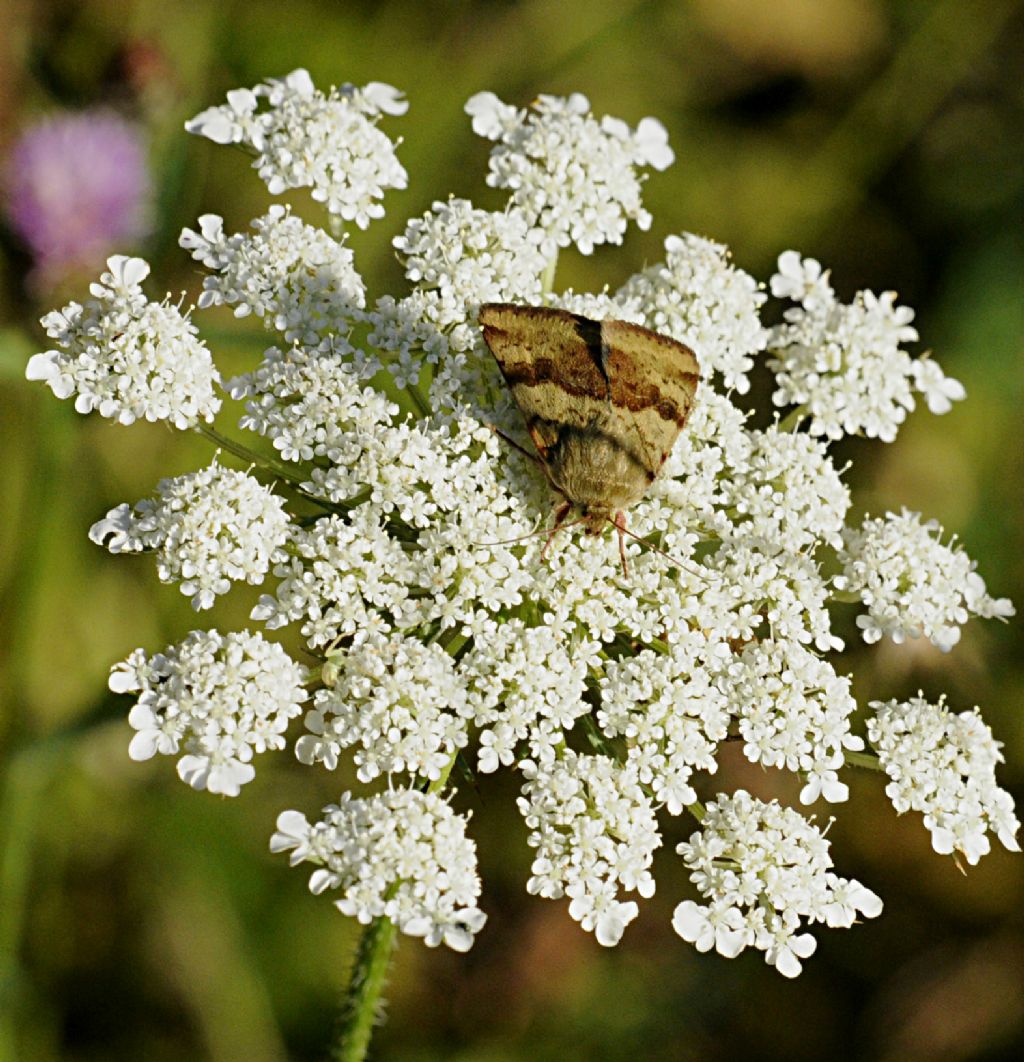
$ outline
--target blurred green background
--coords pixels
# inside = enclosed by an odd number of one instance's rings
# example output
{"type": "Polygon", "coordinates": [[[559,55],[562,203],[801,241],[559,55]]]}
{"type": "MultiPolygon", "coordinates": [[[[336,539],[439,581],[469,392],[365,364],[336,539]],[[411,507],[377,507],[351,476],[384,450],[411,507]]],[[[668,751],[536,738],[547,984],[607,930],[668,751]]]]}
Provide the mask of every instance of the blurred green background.
{"type": "MultiPolygon", "coordinates": [[[[1024,6],[1004,0],[758,0],[373,3],[75,0],[6,0],[0,15],[0,152],[31,121],[60,109],[107,104],[144,123],[158,196],[155,229],[137,252],[154,263],[150,291],[197,291],[199,280],[175,237],[207,210],[239,229],[270,199],[242,155],[184,135],[181,122],[235,88],[306,65],[318,84],[385,80],[408,92],[411,112],[384,127],[400,137],[411,188],[386,199],[387,217],[351,240],[372,293],[401,288],[389,241],[408,217],[453,192],[496,206],[500,196],[482,185],[487,146],[472,135],[461,105],[480,89],[522,104],[540,92],[586,92],[598,114],[662,119],[678,161],[645,188],[654,227],[588,259],[563,254],[558,283],[600,289],[660,256],[663,236],[688,229],[729,243],[739,265],[766,279],[778,252],[792,246],[831,265],[837,291],[897,289],[945,370],[965,382],[969,398],[943,419],[918,410],[892,447],[855,440],[846,446],[858,509],[912,507],[960,534],[993,592],[1024,603],[1022,406],[1024,402],[1024,6]]],[[[104,692],[108,666],[138,644],[156,650],[201,625],[176,588],[158,586],[148,558],[113,559],[85,539],[88,526],[116,503],[145,496],[159,477],[199,467],[210,455],[199,443],[147,424],[124,430],[76,413],[22,377],[27,356],[46,345],[36,318],[83,291],[102,264],[39,289],[26,281],[27,252],[7,230],[0,262],[2,468],[0,538],[0,855],[0,1059],[319,1059],[354,939],[351,925],[265,848],[277,811],[292,806],[314,814],[345,782],[275,756],[236,802],[189,792],[166,762],[130,763],[125,704],[104,692]]],[[[1024,1058],[1024,860],[998,849],[966,874],[933,853],[917,815],[896,819],[875,776],[860,775],[830,834],[838,873],[862,879],[885,898],[883,917],[849,931],[818,931],[819,950],[792,984],[750,954],[733,961],[698,955],[670,932],[671,909],[687,892],[668,839],[657,868],[658,892],[616,950],[607,953],[570,921],[563,904],[524,895],[530,859],[508,777],[462,793],[479,844],[489,925],[468,957],[402,944],[374,1056],[400,1060],[781,1059],[988,1060],[1024,1058]]],[[[1000,780],[1021,802],[1024,748],[1022,624],[973,623],[949,657],[922,645],[863,647],[845,619],[861,699],[947,691],[957,711],[979,704],[1007,753],[1000,780]]],[[[266,340],[252,323],[208,314],[210,344],[227,374],[252,364],[266,340]]],[[[775,777],[728,758],[712,785],[792,796],[775,777]]],[[[212,623],[242,627],[258,589],[217,608],[212,623]]]]}

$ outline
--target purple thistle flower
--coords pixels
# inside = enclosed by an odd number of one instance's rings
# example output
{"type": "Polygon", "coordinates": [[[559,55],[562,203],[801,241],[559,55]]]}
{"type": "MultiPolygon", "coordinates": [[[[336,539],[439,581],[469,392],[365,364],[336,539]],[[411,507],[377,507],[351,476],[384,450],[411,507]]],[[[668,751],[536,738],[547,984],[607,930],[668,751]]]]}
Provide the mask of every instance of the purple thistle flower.
{"type": "Polygon", "coordinates": [[[36,263],[37,278],[50,277],[71,266],[96,268],[116,245],[137,241],[149,229],[151,185],[144,146],[137,127],[109,111],[96,111],[49,117],[27,128],[13,145],[5,169],[6,211],[12,227],[27,245],[36,263]]]}

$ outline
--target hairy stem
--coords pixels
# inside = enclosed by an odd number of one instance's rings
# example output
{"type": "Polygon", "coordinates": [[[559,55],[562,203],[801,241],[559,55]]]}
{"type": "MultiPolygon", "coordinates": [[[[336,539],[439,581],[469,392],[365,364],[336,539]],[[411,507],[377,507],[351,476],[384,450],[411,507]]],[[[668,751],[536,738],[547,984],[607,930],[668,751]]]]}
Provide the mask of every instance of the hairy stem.
{"type": "MultiPolygon", "coordinates": [[[[330,1055],[331,1062],[362,1062],[366,1057],[373,1031],[380,1017],[390,961],[396,946],[397,926],[387,917],[379,917],[366,926],[360,938],[349,982],[337,1018],[330,1055]]],[[[438,778],[425,787],[427,792],[434,793],[444,789],[458,756],[456,751],[438,778]]],[[[389,891],[389,897],[400,887],[397,882],[389,891]]]]}
{"type": "Polygon", "coordinates": [[[845,763],[849,765],[878,771],[882,770],[878,756],[872,753],[858,752],[848,750],[844,752],[845,763]]]}
{"type": "Polygon", "coordinates": [[[361,1062],[365,1059],[374,1027],[377,1021],[391,957],[395,947],[396,925],[387,917],[379,917],[369,924],[361,935],[348,988],[339,1014],[330,1056],[332,1062],[361,1062]]]}

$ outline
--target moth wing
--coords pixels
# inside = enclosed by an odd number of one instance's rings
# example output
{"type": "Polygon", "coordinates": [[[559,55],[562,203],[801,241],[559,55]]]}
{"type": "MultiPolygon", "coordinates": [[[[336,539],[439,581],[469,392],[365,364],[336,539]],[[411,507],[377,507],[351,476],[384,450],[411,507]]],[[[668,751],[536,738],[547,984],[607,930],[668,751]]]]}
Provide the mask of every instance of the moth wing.
{"type": "Polygon", "coordinates": [[[583,428],[608,414],[610,397],[609,384],[603,364],[602,324],[561,309],[493,303],[482,305],[479,316],[485,341],[494,356],[516,402],[524,416],[527,428],[542,458],[546,459],[564,427],[583,428]]]}
{"type": "Polygon", "coordinates": [[[635,324],[616,320],[605,320],[601,327],[603,365],[609,384],[611,428],[654,478],[675,444],[692,407],[699,378],[699,368],[693,351],[682,343],[635,324]]]}

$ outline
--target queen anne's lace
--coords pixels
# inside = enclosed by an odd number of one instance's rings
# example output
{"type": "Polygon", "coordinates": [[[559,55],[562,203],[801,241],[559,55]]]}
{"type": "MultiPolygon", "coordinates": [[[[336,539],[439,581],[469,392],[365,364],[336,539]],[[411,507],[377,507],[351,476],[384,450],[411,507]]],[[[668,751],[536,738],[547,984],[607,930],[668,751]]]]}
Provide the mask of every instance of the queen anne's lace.
{"type": "Polygon", "coordinates": [[[315,88],[307,71],[300,68],[281,79],[270,79],[251,90],[236,90],[228,94],[228,104],[208,109],[186,123],[186,130],[223,144],[239,143],[257,152],[253,165],[273,195],[308,186],[312,199],[324,203],[328,211],[363,228],[385,212],[379,201],[388,188],[406,188],[407,174],[395,155],[394,144],[375,126],[383,114],[402,115],[408,108],[396,88],[374,81],[361,89],[348,84],[325,93],[315,88]],[[263,100],[267,109],[259,109],[263,100]]]}
{"type": "Polygon", "coordinates": [[[643,229],[650,228],[651,216],[641,205],[641,182],[634,171],[637,166],[651,166],[661,171],[674,161],[665,129],[655,118],[644,118],[634,132],[623,121],[608,117],[599,121],[592,116],[588,99],[577,92],[566,98],[542,95],[527,109],[518,110],[487,91],[474,96],[465,104],[476,134],[496,142],[491,151],[487,183],[494,187],[511,189],[513,202],[545,235],[545,249],[550,253],[574,243],[585,255],[604,242],[621,243],[629,219],[643,229]]]}
{"type": "Polygon", "coordinates": [[[846,784],[839,781],[837,771],[844,766],[844,750],[860,751],[864,741],[850,732],[850,719],[857,705],[850,691],[850,679],[838,676],[827,662],[800,644],[766,640],[750,642],[726,669],[730,701],[735,707],[739,732],[744,741],[744,752],[749,760],[770,767],[782,767],[808,777],[800,796],[801,803],[812,804],[821,796],[830,801],[844,802],[850,793],[846,784]]]}
{"type": "Polygon", "coordinates": [[[697,355],[702,375],[707,379],[719,373],[726,387],[745,394],[749,389],[748,373],[753,365],[752,356],[765,349],[768,333],[761,323],[758,309],[767,299],[751,276],[730,264],[728,250],[724,245],[690,234],[668,237],[665,242],[666,259],[664,263],[650,267],[630,279],[617,294],[617,299],[628,306],[635,304],[643,309],[643,323],[654,330],[674,337],[692,346],[697,355]]]}
{"type": "Polygon", "coordinates": [[[924,824],[930,831],[934,850],[941,854],[961,853],[972,866],[991,850],[987,830],[995,833],[1007,850],[1020,851],[1016,836],[1019,826],[1010,794],[996,784],[995,765],[1003,761],[1001,747],[980,717],[977,708],[957,714],[948,711],[943,700],[933,706],[920,695],[906,702],[871,702],[876,715],[868,721],[868,737],[890,779],[885,791],[899,814],[909,810],[924,812],[924,824]]]}
{"type": "Polygon", "coordinates": [[[425,645],[417,639],[366,632],[350,649],[330,655],[332,683],[315,694],[314,707],[304,718],[308,733],[297,739],[296,754],[303,763],[321,762],[331,769],[337,767],[339,750],[353,747],[358,780],[368,782],[383,773],[395,774],[407,771],[436,781],[450,762],[455,751],[466,744],[466,693],[451,657],[435,644],[425,645]]]}
{"type": "Polygon", "coordinates": [[[526,890],[549,898],[570,896],[570,915],[607,947],[616,944],[639,910],[636,902],[619,900],[620,889],[650,898],[656,887],[649,869],[660,838],[652,804],[631,770],[604,756],[579,756],[567,749],[561,759],[547,766],[525,761],[520,765],[526,780],[518,806],[530,831],[528,842],[537,852],[526,890]]]}
{"type": "Polygon", "coordinates": [[[157,554],[157,571],[162,583],[179,583],[181,592],[190,597],[195,610],[211,608],[217,595],[226,593],[234,582],[261,583],[274,563],[285,560],[284,546],[293,528],[281,498],[248,474],[225,468],[216,461],[202,471],[159,481],[156,498],[144,499],[131,506],[123,502],[90,528],[90,538],[115,553],[154,550],[157,554]]]}
{"type": "Polygon", "coordinates": [[[284,748],[287,722],[298,714],[306,697],[304,669],[289,658],[283,647],[267,641],[258,632],[220,633],[212,631],[192,631],[183,642],[149,658],[139,648],[112,670],[109,686],[115,693],[139,693],[128,720],[136,732],[129,749],[132,760],[146,760],[158,753],[169,756],[184,752],[177,764],[178,775],[193,788],[236,797],[241,786],[254,778],[253,755],[267,750],[284,748]]]}
{"type": "MultiPolygon", "coordinates": [[[[1010,602],[990,597],[966,553],[912,513],[846,526],[851,496],[828,450],[830,440],[852,431],[890,440],[918,394],[939,414],[964,395],[930,358],[910,358],[912,311],[868,292],[841,306],[820,263],[784,252],[770,294],[795,301],[777,329],[761,323],[767,292],[713,241],[684,233],[665,241],[665,259],[610,291],[551,291],[556,249],[621,241],[628,220],[647,226],[638,168],[672,161],[662,126],[593,117],[585,97],[545,97],[521,111],[484,92],[468,102],[475,131],[493,141],[488,182],[511,193],[506,207],[488,212],[461,198],[436,203],[393,240],[410,290],[368,298],[347,247],[276,206],[246,234],[226,235],[219,217],[207,214],[181,241],[210,271],[200,303],[256,314],[285,337],[226,387],[244,407],[238,426],[274,447],[274,489],[219,465],[162,483],[155,499],[115,509],[92,532],[114,552],[154,549],[160,573],[206,607],[234,581],[270,582],[251,614],[269,629],[288,628],[320,670],[294,746],[302,763],[354,772],[376,795],[346,794],[313,825],[296,811],[282,815],[273,848],[318,864],[313,891],[338,890],[340,909],[365,921],[385,915],[408,933],[464,950],[483,923],[473,846],[462,818],[436,793],[460,760],[480,774],[517,770],[523,779],[519,803],[535,853],[529,891],[569,899],[569,913],[604,944],[616,943],[652,891],[659,812],[702,818],[704,829],[679,848],[705,904],[682,902],[674,924],[685,940],[730,956],[752,946],[789,977],[815,948],[807,923],[846,926],[881,909],[870,890],[835,876],[822,832],[794,811],[738,793],[702,808],[698,797],[727,741],[756,764],[797,773],[802,803],[846,801],[845,763],[870,759],[852,725],[856,708],[831,619],[837,601],[862,600],[865,638],[924,636],[949,649],[969,615],[1009,616],[1010,602]],[[478,330],[482,302],[559,306],[592,318],[634,321],[672,335],[696,350],[702,374],[692,415],[645,496],[629,509],[625,573],[614,533],[588,535],[571,520],[553,536],[544,530],[557,503],[511,393],[478,330]],[[746,392],[755,357],[767,348],[785,418],[760,429],[731,395],[746,392]]],[[[181,774],[194,785],[231,793],[252,776],[252,752],[277,745],[306,696],[301,668],[260,636],[199,633],[150,661],[140,649],[114,673],[114,688],[139,691],[132,756],[183,752],[181,774]]],[[[190,426],[216,411],[215,372],[186,317],[141,295],[144,262],[115,258],[91,302],[45,319],[62,350],[36,356],[28,370],[63,396],[127,422],[139,415],[190,426]]],[[[322,93],[302,70],[230,96],[188,125],[216,142],[247,145],[274,193],[304,185],[338,217],[362,226],[379,214],[382,191],[406,180],[376,120],[405,109],[395,90],[377,84],[322,93]]],[[[920,807],[941,851],[980,857],[990,828],[1012,848],[1017,820],[992,775],[999,749],[975,714],[957,717],[914,703],[880,708],[869,729],[898,807],[920,807]]]]}
{"type": "Polygon", "coordinates": [[[474,843],[465,836],[466,819],[456,814],[440,796],[412,790],[391,790],[362,800],[344,792],[338,804],[324,808],[324,818],[312,824],[298,811],[285,811],[279,816],[271,844],[272,852],[289,852],[293,867],[307,861],[320,866],[310,877],[310,890],[316,894],[341,889],[342,897],[335,901],[338,909],[365,924],[378,917],[390,918],[402,931],[435,946],[443,942],[457,951],[467,951],[487,918],[476,905],[480,891],[474,843]]]}
{"type": "Polygon", "coordinates": [[[690,871],[691,881],[710,903],[702,906],[686,900],[676,908],[672,927],[701,951],[715,950],[731,958],[750,946],[765,953],[765,961],[789,978],[801,973],[801,960],[809,957],[817,947],[813,935],[800,931],[805,924],[818,922],[833,927],[849,927],[861,916],[874,917],[881,913],[882,900],[856,880],[841,878],[832,873],[829,845],[822,833],[797,813],[774,802],[765,803],[740,790],[731,796],[722,796],[707,806],[701,829],[676,848],[690,871]]]}
{"type": "Polygon", "coordinates": [[[1009,599],[993,599],[987,594],[985,584],[968,555],[951,540],[947,545],[941,541],[942,527],[935,521],[922,522],[920,515],[903,509],[901,514],[888,513],[884,518],[866,518],[860,529],[846,529],[844,549],[840,553],[844,573],[834,581],[837,588],[857,595],[869,611],[856,619],[866,641],[875,642],[887,634],[897,644],[908,638],[926,637],[943,651],[948,651],[960,640],[961,627],[972,614],[988,617],[1007,618],[1015,613],[1009,599]]]}
{"type": "Polygon", "coordinates": [[[208,214],[199,218],[200,231],[184,228],[178,243],[214,274],[205,278],[199,308],[222,304],[234,306],[235,316],[242,317],[254,313],[291,341],[315,344],[328,332],[343,331],[346,322],[356,317],[366,302],[363,281],[355,269],[352,252],[325,233],[292,216],[284,207],[274,204],[265,216],[251,222],[256,235],[224,234],[222,217],[208,214]]]}
{"type": "Polygon", "coordinates": [[[75,409],[82,414],[97,410],[101,415],[127,425],[139,419],[169,422],[180,430],[214,418],[221,405],[213,390],[220,380],[206,346],[197,338],[197,330],[188,317],[167,302],[151,303],[140,288],[150,269],[145,260],[118,255],[107,259],[108,271],[89,289],[94,297],[82,305],[74,302],[43,317],[41,324],[60,349],[34,355],[27,366],[27,378],[46,382],[55,395],[63,400],[76,394],[75,409]]]}
{"type": "Polygon", "coordinates": [[[952,402],[966,396],[962,384],[946,377],[931,359],[913,359],[900,345],[918,340],[913,309],[895,304],[896,293],[861,291],[850,305],[839,304],[819,263],[813,259],[802,260],[793,251],[779,257],[779,271],[771,280],[772,294],[797,300],[799,306],[786,310],[784,323],[772,330],[769,345],[775,357],[769,364],[776,374],[775,404],[780,406],[795,405],[810,417],[810,432],[833,439],[856,432],[891,443],[908,412],[915,408],[914,390],[923,393],[933,413],[949,411],[952,402]]]}

